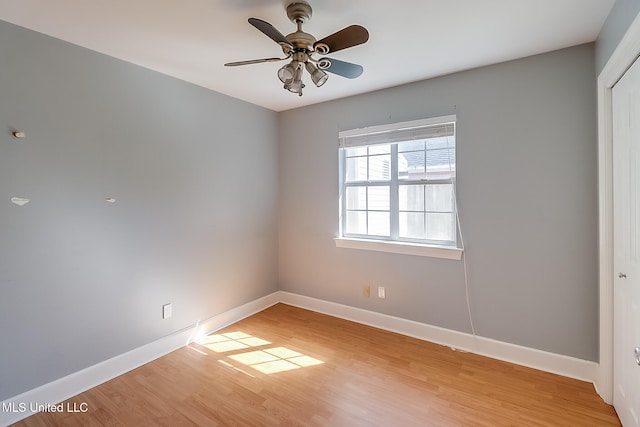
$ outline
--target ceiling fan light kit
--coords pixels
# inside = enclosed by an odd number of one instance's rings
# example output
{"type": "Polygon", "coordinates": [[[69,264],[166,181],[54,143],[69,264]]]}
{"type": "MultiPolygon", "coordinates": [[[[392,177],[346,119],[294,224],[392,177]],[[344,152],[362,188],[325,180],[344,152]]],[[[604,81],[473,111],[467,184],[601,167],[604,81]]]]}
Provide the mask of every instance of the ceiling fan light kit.
{"type": "Polygon", "coordinates": [[[302,96],[302,90],[305,86],[302,80],[304,69],[309,73],[312,81],[317,87],[321,87],[329,79],[327,72],[335,74],[351,79],[359,77],[363,71],[363,67],[359,65],[326,57],[317,58],[313,55],[325,55],[365,43],[369,37],[368,31],[364,27],[357,25],[351,25],[318,41],[311,34],[305,33],[302,29],[302,25],[310,20],[312,13],[312,8],[308,3],[300,2],[294,2],[287,6],[287,16],[297,27],[296,31],[285,36],[268,22],[255,18],[249,18],[248,22],[264,34],[280,45],[285,57],[281,58],[268,58],[228,63],[224,66],[237,66],[276,61],[290,60],[290,62],[279,69],[277,74],[285,89],[302,96]]]}
{"type": "Polygon", "coordinates": [[[304,65],[307,71],[310,75],[313,82],[317,87],[321,87],[328,79],[329,76],[324,71],[320,69],[311,62],[308,62],[304,65]]]}

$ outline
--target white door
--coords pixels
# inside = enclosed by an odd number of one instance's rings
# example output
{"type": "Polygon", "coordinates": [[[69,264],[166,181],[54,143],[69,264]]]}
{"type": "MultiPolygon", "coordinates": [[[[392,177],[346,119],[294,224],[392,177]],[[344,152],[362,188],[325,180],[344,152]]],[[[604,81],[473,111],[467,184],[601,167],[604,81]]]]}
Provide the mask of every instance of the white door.
{"type": "Polygon", "coordinates": [[[614,265],[616,277],[614,279],[614,406],[624,426],[640,426],[640,60],[637,60],[613,89],[613,122],[614,240],[614,265]]]}

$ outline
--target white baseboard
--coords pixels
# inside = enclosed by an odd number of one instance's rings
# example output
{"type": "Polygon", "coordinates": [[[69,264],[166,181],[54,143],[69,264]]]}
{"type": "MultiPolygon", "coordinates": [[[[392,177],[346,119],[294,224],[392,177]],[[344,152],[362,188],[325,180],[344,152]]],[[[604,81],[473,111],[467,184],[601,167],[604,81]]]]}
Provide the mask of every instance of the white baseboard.
{"type": "Polygon", "coordinates": [[[596,376],[598,364],[593,362],[485,338],[396,317],[291,293],[279,291],[279,300],[284,303],[394,332],[461,350],[552,373],[589,382],[594,383],[596,376]]]}
{"type": "Polygon", "coordinates": [[[200,337],[220,329],[265,309],[274,304],[279,303],[277,292],[227,311],[143,346],[130,351],[36,388],[4,401],[0,403],[0,426],[5,426],[19,421],[37,412],[31,409],[40,406],[55,405],[85,391],[134,369],[180,348],[200,337]]]}
{"type": "Polygon", "coordinates": [[[5,426],[21,420],[38,411],[31,411],[31,404],[54,405],[180,348],[202,336],[206,335],[265,309],[279,302],[345,319],[435,343],[505,361],[594,383],[598,365],[592,362],[493,340],[370,311],[282,291],[278,291],[220,314],[153,342],[11,398],[0,403],[0,425],[5,426]]]}

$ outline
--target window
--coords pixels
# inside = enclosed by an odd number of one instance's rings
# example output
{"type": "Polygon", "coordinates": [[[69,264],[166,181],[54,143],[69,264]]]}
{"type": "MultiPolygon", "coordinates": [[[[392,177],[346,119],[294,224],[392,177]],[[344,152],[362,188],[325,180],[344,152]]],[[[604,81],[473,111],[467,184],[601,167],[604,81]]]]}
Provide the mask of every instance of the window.
{"type": "Polygon", "coordinates": [[[455,116],[448,116],[340,132],[341,237],[382,241],[414,243],[453,248],[457,247],[456,204],[455,182],[456,178],[455,116]]]}

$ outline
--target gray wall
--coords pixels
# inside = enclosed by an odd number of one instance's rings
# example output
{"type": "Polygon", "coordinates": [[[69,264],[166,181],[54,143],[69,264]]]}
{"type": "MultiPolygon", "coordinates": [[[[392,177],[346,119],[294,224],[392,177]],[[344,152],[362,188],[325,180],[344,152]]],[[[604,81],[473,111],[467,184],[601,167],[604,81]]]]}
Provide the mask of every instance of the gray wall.
{"type": "Polygon", "coordinates": [[[280,113],[279,192],[280,287],[284,290],[464,332],[470,331],[465,300],[463,262],[336,248],[332,239],[338,232],[338,165],[337,132],[341,130],[456,113],[458,118],[457,158],[459,207],[468,264],[471,308],[478,335],[595,362],[598,346],[596,99],[593,43],[555,52],[290,111],[280,113]],[[364,284],[387,286],[387,299],[361,297],[361,289],[364,284]]]}
{"type": "Polygon", "coordinates": [[[5,23],[0,24],[0,401],[147,343],[226,310],[277,290],[277,119],[275,113],[136,66],[5,23]],[[161,304],[173,302],[173,318],[161,320],[161,304]],[[13,195],[33,199],[28,205],[19,208],[9,202],[13,195]],[[9,135],[14,128],[26,131],[26,139],[18,141],[9,135]],[[115,204],[106,203],[106,196],[118,199],[115,204]]]}
{"type": "Polygon", "coordinates": [[[596,42],[596,73],[600,73],[613,53],[629,27],[640,11],[640,1],[636,0],[617,0],[612,9],[603,26],[596,42]]]}
{"type": "Polygon", "coordinates": [[[589,360],[597,360],[597,238],[595,95],[594,49],[590,44],[278,114],[0,21],[0,401],[150,342],[235,306],[281,289],[469,333],[462,262],[336,248],[332,239],[337,233],[337,132],[346,129],[449,114],[458,114],[458,188],[469,275],[471,306],[479,335],[589,360]],[[387,286],[387,300],[361,298],[361,286],[387,286]],[[161,320],[161,304],[173,302],[174,318],[161,320]],[[33,199],[23,208],[9,203],[13,195],[33,199]],[[9,135],[14,128],[26,131],[28,137],[19,141],[9,135]]]}

